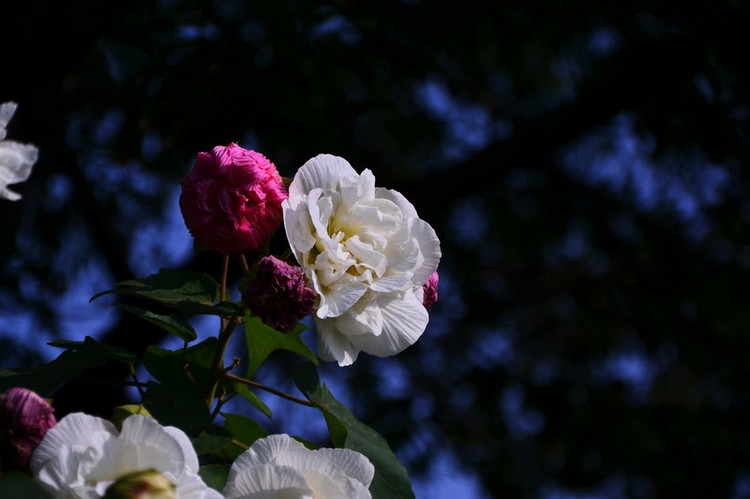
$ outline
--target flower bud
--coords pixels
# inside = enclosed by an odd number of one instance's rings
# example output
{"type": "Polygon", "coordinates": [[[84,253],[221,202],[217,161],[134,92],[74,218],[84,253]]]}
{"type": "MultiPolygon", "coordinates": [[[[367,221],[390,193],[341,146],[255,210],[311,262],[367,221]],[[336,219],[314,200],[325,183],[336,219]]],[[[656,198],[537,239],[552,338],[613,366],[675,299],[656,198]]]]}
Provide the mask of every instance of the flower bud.
{"type": "Polygon", "coordinates": [[[160,473],[153,469],[147,469],[126,474],[118,479],[107,488],[104,499],[177,499],[176,491],[176,486],[160,473]]]}
{"type": "Polygon", "coordinates": [[[54,410],[48,402],[33,391],[23,388],[12,388],[0,394],[0,461],[4,471],[15,470],[30,474],[29,461],[32,453],[49,429],[56,424],[54,410]]]}
{"type": "Polygon", "coordinates": [[[300,319],[312,313],[317,293],[305,286],[304,275],[304,269],[289,264],[273,256],[266,256],[258,261],[256,274],[244,285],[243,294],[245,302],[252,312],[259,316],[264,323],[280,331],[287,332],[291,331],[300,319]]]}
{"type": "Polygon", "coordinates": [[[281,177],[273,163],[260,153],[242,148],[233,143],[226,147],[217,145],[210,153],[204,152],[199,153],[195,165],[184,181],[180,198],[180,206],[186,225],[199,246],[214,250],[225,255],[240,255],[256,250],[267,241],[282,222],[282,211],[281,204],[288,196],[281,177]]]}
{"type": "Polygon", "coordinates": [[[430,308],[438,299],[438,285],[439,277],[437,271],[432,274],[427,282],[423,286],[423,304],[426,308],[430,308]]]}

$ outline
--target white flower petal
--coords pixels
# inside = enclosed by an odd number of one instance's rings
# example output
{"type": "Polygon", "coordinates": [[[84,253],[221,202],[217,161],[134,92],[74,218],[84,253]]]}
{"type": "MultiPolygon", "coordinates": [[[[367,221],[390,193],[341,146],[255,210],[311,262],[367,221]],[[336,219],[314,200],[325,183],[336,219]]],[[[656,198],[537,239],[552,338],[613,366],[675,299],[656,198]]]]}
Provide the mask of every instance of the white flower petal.
{"type": "Polygon", "coordinates": [[[427,223],[420,219],[412,219],[411,234],[416,240],[420,248],[423,261],[420,267],[415,270],[412,281],[414,285],[422,285],[428,281],[430,277],[437,269],[440,260],[442,256],[438,238],[433,228],[427,223]]]}
{"type": "Polygon", "coordinates": [[[380,307],[366,304],[360,307],[358,303],[357,306],[353,307],[335,321],[335,325],[338,330],[344,331],[347,338],[360,335],[368,335],[379,336],[383,328],[383,319],[380,307]]]}
{"type": "Polygon", "coordinates": [[[379,308],[383,321],[382,332],[379,336],[369,335],[348,336],[347,339],[357,348],[369,354],[384,357],[395,355],[416,342],[425,330],[429,319],[426,309],[416,297],[412,289],[402,293],[398,292],[394,293],[382,294],[370,306],[379,308]]]}
{"type": "Polygon", "coordinates": [[[331,449],[309,450],[285,434],[268,436],[255,442],[248,451],[239,456],[232,466],[224,492],[228,499],[251,498],[298,498],[303,497],[333,499],[370,499],[369,486],[374,475],[374,467],[362,454],[346,449],[331,449]]]}
{"type": "Polygon", "coordinates": [[[353,345],[351,341],[340,332],[336,326],[337,319],[320,319],[316,317],[314,321],[316,331],[318,356],[325,361],[337,361],[340,367],[351,365],[356,359],[361,350],[353,345]]]}
{"type": "Polygon", "coordinates": [[[376,188],[376,196],[379,198],[388,200],[397,205],[405,218],[419,218],[416,210],[412,203],[398,191],[392,189],[380,188],[376,188]]]}
{"type": "Polygon", "coordinates": [[[318,294],[316,317],[319,355],[325,360],[335,360],[341,365],[350,365],[361,351],[383,356],[397,353],[416,341],[424,331],[428,317],[421,303],[414,295],[414,288],[423,285],[435,271],[441,256],[439,241],[432,227],[418,217],[415,208],[398,191],[376,188],[374,175],[367,169],[359,176],[344,158],[327,155],[320,155],[308,161],[298,172],[289,189],[290,198],[285,205],[285,227],[290,245],[298,261],[305,269],[306,279],[318,294]],[[397,303],[394,310],[386,312],[384,307],[392,302],[397,303]]]}
{"type": "Polygon", "coordinates": [[[328,287],[325,293],[320,293],[320,303],[319,308],[316,314],[318,318],[331,318],[340,316],[354,305],[367,292],[367,285],[364,283],[350,282],[347,278],[342,285],[340,282],[328,287]]]}
{"type": "Polygon", "coordinates": [[[265,464],[246,468],[235,474],[233,479],[229,480],[223,491],[224,496],[228,499],[314,499],[313,490],[308,487],[305,479],[302,474],[292,468],[278,466],[270,464],[265,464]]]}
{"type": "Polygon", "coordinates": [[[366,487],[369,487],[374,477],[375,469],[371,462],[362,454],[348,449],[330,449],[324,448],[317,451],[334,463],[334,465],[348,476],[358,481],[366,487]]]}
{"type": "Polygon", "coordinates": [[[357,176],[356,172],[348,162],[343,158],[328,154],[321,154],[309,160],[299,169],[294,178],[294,182],[290,185],[289,192],[290,198],[308,194],[313,188],[331,189],[335,188],[340,180],[344,178],[353,178],[357,176]]]}
{"type": "Polygon", "coordinates": [[[57,459],[62,449],[71,450],[82,450],[89,448],[101,450],[106,442],[116,437],[117,433],[114,425],[102,419],[81,413],[75,413],[69,415],[57,422],[47,433],[35,450],[30,461],[30,466],[33,473],[47,462],[57,459]]]}
{"type": "Polygon", "coordinates": [[[0,104],[0,197],[13,201],[22,198],[19,194],[9,189],[7,185],[26,181],[31,174],[32,168],[38,157],[38,150],[35,146],[2,139],[6,136],[6,128],[17,107],[17,103],[11,102],[0,104]]]}
{"type": "Polygon", "coordinates": [[[197,474],[198,462],[195,452],[187,436],[180,429],[160,426],[154,419],[139,415],[130,416],[123,423],[122,432],[118,435],[113,425],[102,419],[78,413],[69,415],[60,420],[45,436],[32,457],[32,472],[39,482],[56,497],[101,497],[112,483],[125,474],[152,468],[161,473],[176,486],[177,495],[182,499],[219,499],[221,495],[205,485],[197,474]]]}
{"type": "Polygon", "coordinates": [[[17,107],[17,103],[13,102],[7,102],[0,105],[0,140],[4,139],[6,135],[6,128],[11,119],[15,112],[17,107]]]}

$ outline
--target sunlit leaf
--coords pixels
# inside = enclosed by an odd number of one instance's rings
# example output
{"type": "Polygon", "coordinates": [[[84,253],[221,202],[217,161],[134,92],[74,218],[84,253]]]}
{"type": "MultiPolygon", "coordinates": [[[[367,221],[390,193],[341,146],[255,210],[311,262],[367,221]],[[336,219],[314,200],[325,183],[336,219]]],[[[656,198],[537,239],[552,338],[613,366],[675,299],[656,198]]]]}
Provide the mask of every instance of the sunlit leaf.
{"type": "Polygon", "coordinates": [[[318,363],[316,356],[302,340],[301,334],[305,327],[298,327],[290,333],[282,333],[263,323],[259,317],[247,316],[245,320],[245,333],[248,356],[248,364],[247,377],[251,378],[260,366],[273,351],[282,349],[302,355],[316,364],[318,363]]]}
{"type": "Polygon", "coordinates": [[[110,419],[119,432],[121,430],[123,421],[133,415],[138,414],[150,417],[152,416],[143,404],[129,404],[120,406],[114,408],[112,417],[110,419]]]}

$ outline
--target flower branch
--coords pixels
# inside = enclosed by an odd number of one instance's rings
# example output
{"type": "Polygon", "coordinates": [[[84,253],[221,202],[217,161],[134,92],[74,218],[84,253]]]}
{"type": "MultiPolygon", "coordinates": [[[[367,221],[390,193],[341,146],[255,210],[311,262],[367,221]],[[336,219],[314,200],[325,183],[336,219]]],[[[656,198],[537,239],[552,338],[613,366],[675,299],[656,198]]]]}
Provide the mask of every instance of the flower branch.
{"type": "Polygon", "coordinates": [[[231,381],[248,385],[268,392],[280,397],[299,404],[311,407],[316,407],[314,404],[308,401],[283,392],[254,381],[234,375],[225,372],[224,378],[231,381]]]}

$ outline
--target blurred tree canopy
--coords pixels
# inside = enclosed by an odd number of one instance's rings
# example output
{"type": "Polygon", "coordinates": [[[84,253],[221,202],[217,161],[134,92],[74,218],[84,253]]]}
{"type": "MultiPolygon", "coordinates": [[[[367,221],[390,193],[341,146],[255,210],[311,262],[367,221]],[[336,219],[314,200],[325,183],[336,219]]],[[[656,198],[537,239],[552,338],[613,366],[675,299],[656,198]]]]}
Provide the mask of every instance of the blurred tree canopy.
{"type": "MultiPolygon", "coordinates": [[[[745,48],[750,40],[750,7],[738,0],[683,2],[470,2],[422,1],[354,2],[256,1],[60,2],[29,0],[4,4],[0,17],[0,102],[19,102],[8,138],[40,146],[40,158],[29,181],[15,187],[25,198],[15,203],[0,200],[0,357],[6,367],[39,362],[44,338],[57,337],[97,315],[99,330],[76,332],[140,351],[160,333],[88,297],[116,282],[172,266],[216,272],[218,259],[205,253],[178,252],[160,238],[166,211],[175,209],[177,186],[198,152],[231,142],[263,152],[288,177],[308,158],[324,151],[346,157],[357,169],[372,168],[379,185],[399,189],[437,230],[443,245],[440,300],[431,310],[431,325],[417,344],[393,359],[362,358],[344,373],[359,416],[383,434],[416,475],[441,450],[449,450],[466,469],[478,473],[487,496],[536,497],[568,492],[630,497],[750,497],[750,319],[749,142],[750,69],[745,48]],[[70,294],[84,283],[94,286],[88,294],[70,294]]],[[[125,395],[111,388],[93,398],[78,385],[56,394],[57,411],[103,411],[125,395]]]]}

